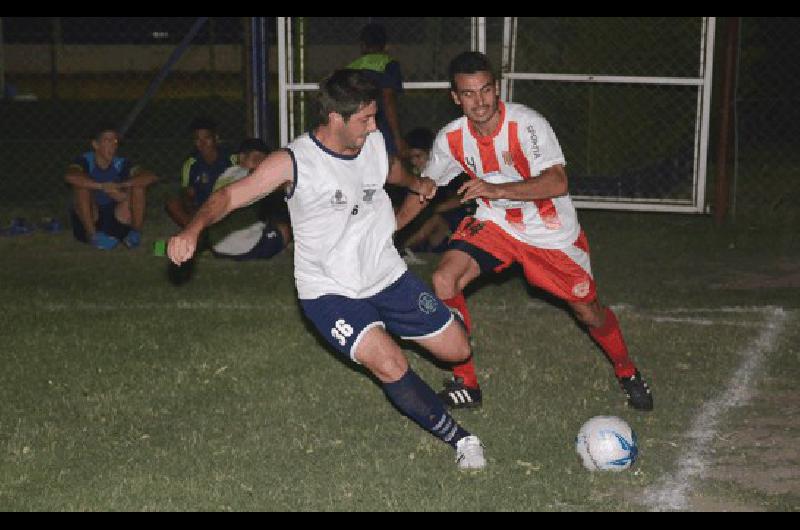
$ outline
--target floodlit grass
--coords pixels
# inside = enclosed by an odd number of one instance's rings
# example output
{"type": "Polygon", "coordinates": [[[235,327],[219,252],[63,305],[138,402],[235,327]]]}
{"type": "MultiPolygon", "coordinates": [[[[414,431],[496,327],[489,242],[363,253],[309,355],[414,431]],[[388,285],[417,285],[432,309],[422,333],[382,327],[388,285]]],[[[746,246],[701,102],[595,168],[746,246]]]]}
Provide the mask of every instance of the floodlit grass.
{"type": "MultiPolygon", "coordinates": [[[[739,271],[769,272],[774,260],[800,257],[793,235],[764,243],[758,234],[715,231],[707,217],[582,212],[603,301],[617,308],[632,354],[654,387],[656,411],[644,414],[628,409],[602,354],[562,307],[530,289],[513,272],[470,291],[477,362],[486,400],[481,410],[455,413],[459,420],[483,440],[490,466],[478,475],[457,472],[450,449],[397,413],[375,383],[358,369],[337,359],[312,333],[295,300],[291,256],[284,254],[269,262],[236,264],[201,256],[193,280],[178,288],[166,281],[166,260],[152,256],[151,242],[172,232],[166,221],[156,219],[139,250],[102,253],[73,242],[69,234],[0,238],[0,400],[0,509],[6,511],[51,510],[598,510],[640,510],[640,493],[673,470],[687,450],[683,438],[697,409],[720,394],[741,361],[741,353],[767,323],[764,312],[691,312],[707,308],[781,306],[793,315],[799,301],[791,289],[729,290],[717,288],[739,271]],[[583,420],[599,414],[621,415],[638,431],[642,458],[631,472],[592,475],[581,469],[572,441],[583,420]],[[676,318],[712,320],[704,325],[676,318]]],[[[407,344],[411,363],[436,389],[447,374],[407,344]]],[[[797,364],[796,342],[782,337],[778,359],[797,364]]],[[[427,281],[434,264],[414,268],[427,281]]],[[[735,494],[764,505],[764,499],[738,490],[735,494]]],[[[792,498],[767,507],[792,509],[792,498]]]]}

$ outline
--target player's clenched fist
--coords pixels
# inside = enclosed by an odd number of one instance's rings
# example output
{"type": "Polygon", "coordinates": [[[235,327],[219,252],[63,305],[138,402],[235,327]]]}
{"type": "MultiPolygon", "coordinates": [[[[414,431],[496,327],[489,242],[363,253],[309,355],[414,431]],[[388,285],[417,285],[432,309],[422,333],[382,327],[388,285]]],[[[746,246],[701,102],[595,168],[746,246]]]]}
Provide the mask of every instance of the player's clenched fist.
{"type": "Polygon", "coordinates": [[[196,248],[196,238],[193,238],[183,232],[170,238],[168,242],[167,254],[170,260],[177,265],[180,265],[191,258],[196,248]]]}
{"type": "Polygon", "coordinates": [[[427,177],[420,177],[418,183],[418,187],[417,192],[420,198],[420,201],[433,199],[437,191],[437,186],[435,182],[431,179],[427,177]]]}

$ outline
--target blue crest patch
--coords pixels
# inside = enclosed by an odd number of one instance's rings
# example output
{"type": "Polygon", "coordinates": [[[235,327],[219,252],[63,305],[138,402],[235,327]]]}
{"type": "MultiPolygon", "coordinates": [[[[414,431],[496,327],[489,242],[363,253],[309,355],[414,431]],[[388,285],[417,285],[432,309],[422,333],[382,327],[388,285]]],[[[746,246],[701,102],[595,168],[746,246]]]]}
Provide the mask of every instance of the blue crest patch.
{"type": "Polygon", "coordinates": [[[435,297],[431,294],[427,292],[424,292],[420,294],[418,301],[419,310],[426,314],[431,314],[435,312],[438,306],[438,303],[435,297]]]}

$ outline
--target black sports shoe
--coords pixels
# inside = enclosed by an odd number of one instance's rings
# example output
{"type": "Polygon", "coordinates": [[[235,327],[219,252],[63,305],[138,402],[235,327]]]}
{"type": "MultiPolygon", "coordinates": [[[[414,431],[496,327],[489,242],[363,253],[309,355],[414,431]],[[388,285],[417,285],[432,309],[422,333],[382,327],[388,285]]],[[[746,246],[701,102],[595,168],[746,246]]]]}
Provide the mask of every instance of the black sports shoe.
{"type": "Polygon", "coordinates": [[[631,377],[619,377],[618,379],[621,386],[628,398],[629,405],[633,408],[639,410],[649,411],[653,409],[653,398],[650,390],[647,384],[642,377],[638,369],[631,377]]]}
{"type": "Polygon", "coordinates": [[[482,395],[480,387],[472,388],[465,386],[462,378],[456,378],[444,381],[444,389],[437,394],[447,407],[451,409],[472,408],[480,407],[482,403],[482,395]]]}
{"type": "Polygon", "coordinates": [[[181,286],[188,282],[192,277],[194,271],[196,259],[194,257],[180,265],[175,265],[172,261],[168,261],[167,268],[167,276],[170,282],[175,286],[181,286]]]}

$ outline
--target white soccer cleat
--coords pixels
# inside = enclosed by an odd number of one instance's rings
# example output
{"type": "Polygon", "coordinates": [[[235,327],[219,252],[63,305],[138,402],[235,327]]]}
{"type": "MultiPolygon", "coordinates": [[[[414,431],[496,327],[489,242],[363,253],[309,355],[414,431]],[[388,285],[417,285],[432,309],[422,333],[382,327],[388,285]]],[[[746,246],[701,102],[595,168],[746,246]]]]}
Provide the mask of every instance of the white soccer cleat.
{"type": "Polygon", "coordinates": [[[483,447],[477,436],[467,436],[457,442],[456,451],[456,462],[460,470],[478,470],[483,469],[486,465],[486,461],[484,456],[483,447]]]}

